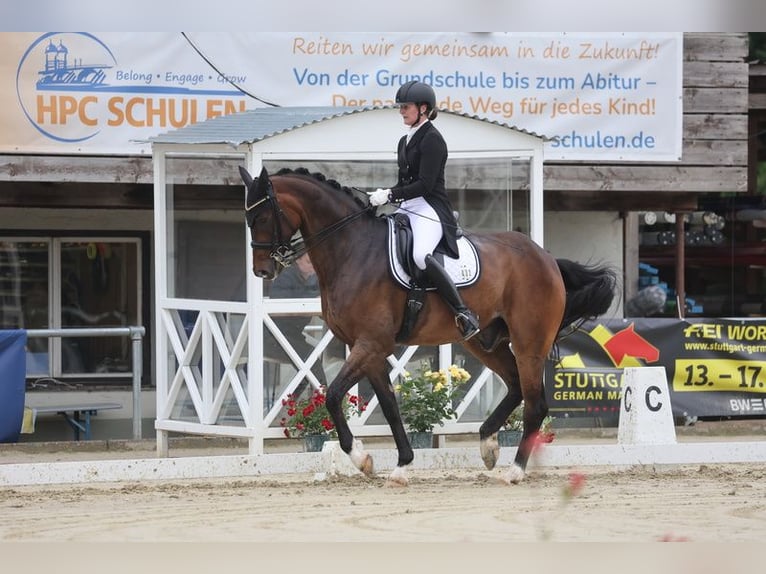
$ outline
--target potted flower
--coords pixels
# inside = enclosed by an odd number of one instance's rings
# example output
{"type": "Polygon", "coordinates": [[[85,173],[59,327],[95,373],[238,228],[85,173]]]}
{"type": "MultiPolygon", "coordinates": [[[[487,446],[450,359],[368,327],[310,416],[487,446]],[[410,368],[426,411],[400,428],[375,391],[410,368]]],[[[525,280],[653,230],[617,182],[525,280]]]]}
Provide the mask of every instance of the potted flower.
{"type": "MultiPolygon", "coordinates": [[[[289,438],[300,437],[304,439],[304,444],[307,451],[319,451],[327,439],[337,437],[337,433],[326,405],[326,387],[315,388],[307,398],[299,398],[290,393],[281,401],[286,410],[286,416],[281,419],[280,423],[284,430],[285,436],[289,438]]],[[[367,403],[361,400],[359,396],[347,394],[343,401],[343,412],[346,417],[353,413],[358,415],[366,410],[367,403]]]]}
{"type": "Polygon", "coordinates": [[[444,421],[455,417],[456,413],[453,407],[453,400],[461,385],[470,379],[470,373],[452,364],[448,369],[433,371],[425,361],[414,378],[407,371],[395,387],[402,417],[409,431],[410,439],[413,448],[429,448],[432,444],[432,432],[435,425],[443,425],[444,421]]]}
{"type": "MultiPolygon", "coordinates": [[[[498,434],[498,442],[500,446],[515,446],[519,444],[522,436],[524,427],[523,417],[524,401],[512,412],[503,424],[498,434]]],[[[551,416],[546,416],[543,421],[539,430],[539,435],[542,442],[552,442],[555,435],[550,429],[553,419],[551,416]]]]}

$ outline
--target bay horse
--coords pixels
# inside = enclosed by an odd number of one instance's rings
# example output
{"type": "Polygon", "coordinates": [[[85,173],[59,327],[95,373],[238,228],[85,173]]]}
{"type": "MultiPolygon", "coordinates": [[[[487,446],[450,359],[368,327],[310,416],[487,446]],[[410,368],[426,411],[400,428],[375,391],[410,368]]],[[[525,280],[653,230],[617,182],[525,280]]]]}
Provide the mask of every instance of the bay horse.
{"type": "Polygon", "coordinates": [[[367,477],[374,474],[372,457],[354,437],[342,412],[342,397],[365,376],[369,380],[392,432],[398,454],[398,464],[386,480],[390,485],[408,485],[407,468],[414,458],[389,377],[386,358],[400,345],[437,345],[458,342],[502,379],[509,390],[479,429],[481,455],[487,469],[494,468],[500,453],[496,435],[505,420],[523,399],[524,430],[514,461],[502,479],[509,484],[522,481],[538,431],[548,411],[543,384],[544,363],[562,330],[576,322],[601,315],[609,309],[616,289],[616,273],[608,266],[589,266],[562,259],[557,260],[521,232],[480,233],[466,232],[483,262],[479,281],[460,290],[466,305],[480,317],[481,333],[463,342],[450,309],[437,293],[427,292],[420,316],[406,340],[396,341],[404,314],[407,291],[393,280],[387,264],[387,222],[351,190],[308,170],[282,170],[270,177],[265,167],[255,179],[242,166],[239,170],[247,190],[245,213],[251,236],[253,274],[269,281],[304,252],[308,251],[319,281],[323,319],[334,335],[351,349],[335,379],[328,386],[326,404],[336,428],[341,448],[367,477]]]}

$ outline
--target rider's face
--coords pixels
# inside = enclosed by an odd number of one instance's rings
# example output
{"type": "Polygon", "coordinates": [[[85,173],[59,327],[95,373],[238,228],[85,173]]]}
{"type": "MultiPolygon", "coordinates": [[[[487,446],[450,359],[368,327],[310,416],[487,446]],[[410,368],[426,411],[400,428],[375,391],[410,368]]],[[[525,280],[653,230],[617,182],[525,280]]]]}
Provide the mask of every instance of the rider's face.
{"type": "Polygon", "coordinates": [[[401,104],[399,110],[402,117],[404,123],[409,126],[412,126],[417,124],[419,120],[418,107],[413,103],[405,103],[401,104]]]}

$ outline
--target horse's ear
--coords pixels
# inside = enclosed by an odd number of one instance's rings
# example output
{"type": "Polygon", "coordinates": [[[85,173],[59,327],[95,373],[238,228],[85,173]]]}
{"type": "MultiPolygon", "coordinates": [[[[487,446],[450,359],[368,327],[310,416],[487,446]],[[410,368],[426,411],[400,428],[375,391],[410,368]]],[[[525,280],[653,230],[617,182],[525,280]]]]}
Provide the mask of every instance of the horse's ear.
{"type": "Polygon", "coordinates": [[[241,166],[239,166],[239,172],[245,184],[246,188],[250,189],[250,186],[253,182],[253,178],[245,168],[241,166]]]}
{"type": "Polygon", "coordinates": [[[259,176],[256,180],[255,197],[259,198],[263,198],[267,197],[271,183],[269,179],[268,173],[265,167],[263,167],[259,176]]]}

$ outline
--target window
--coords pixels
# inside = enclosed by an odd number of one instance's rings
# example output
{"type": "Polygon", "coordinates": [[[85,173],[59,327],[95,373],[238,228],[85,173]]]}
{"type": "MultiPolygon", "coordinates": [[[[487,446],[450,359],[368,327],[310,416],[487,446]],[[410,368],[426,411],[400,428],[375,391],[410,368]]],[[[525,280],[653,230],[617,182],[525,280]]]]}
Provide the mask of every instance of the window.
{"type": "MultiPolygon", "coordinates": [[[[142,274],[141,240],[136,238],[91,237],[57,238],[0,238],[0,263],[2,267],[0,290],[0,328],[47,329],[133,326],[142,324],[142,274]]],[[[31,378],[71,376],[105,379],[131,375],[130,339],[121,337],[70,337],[58,338],[30,337],[27,346],[27,375],[31,378]]]]}

